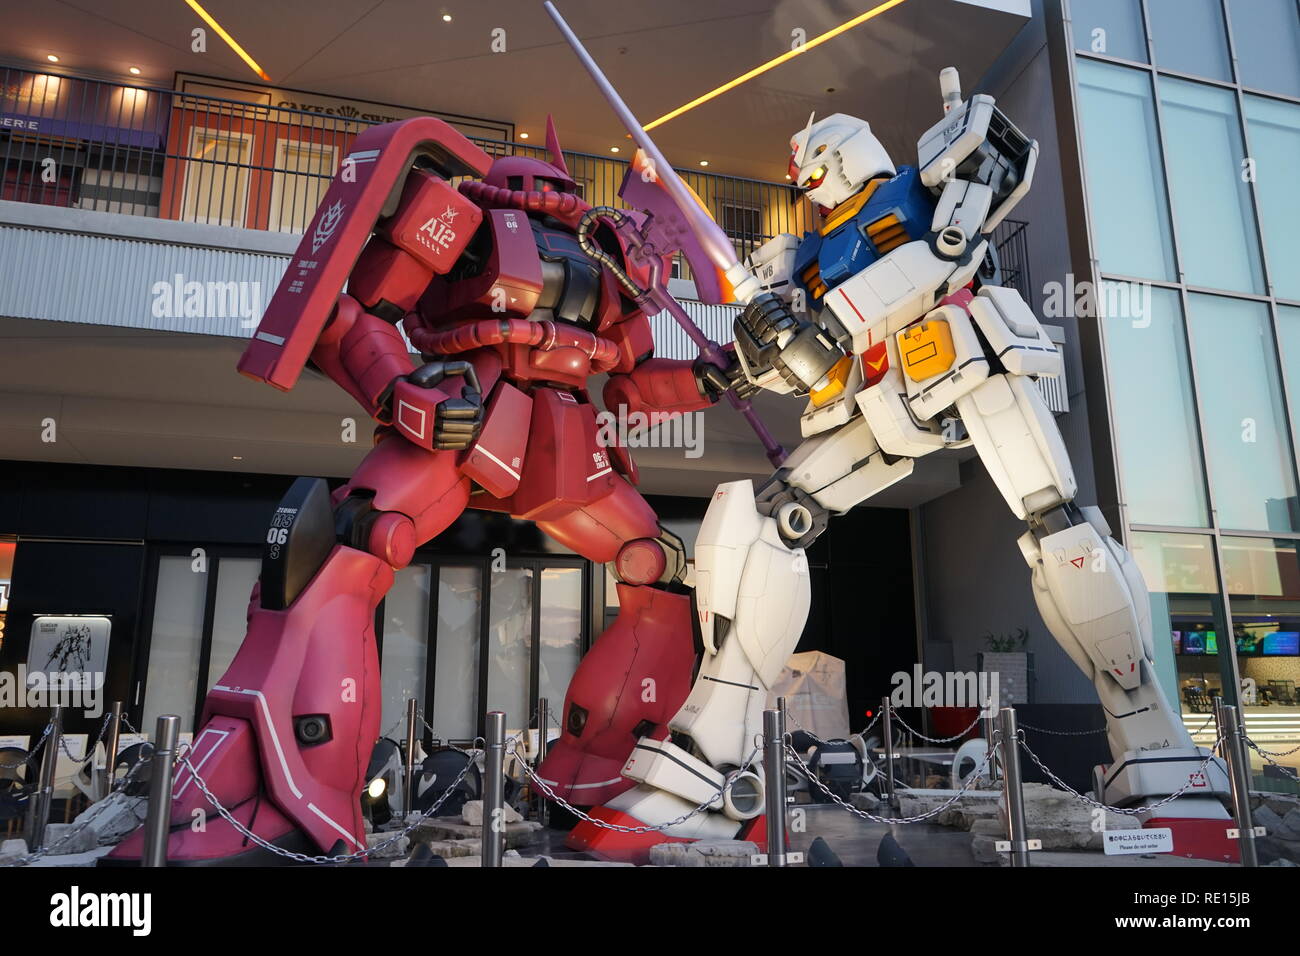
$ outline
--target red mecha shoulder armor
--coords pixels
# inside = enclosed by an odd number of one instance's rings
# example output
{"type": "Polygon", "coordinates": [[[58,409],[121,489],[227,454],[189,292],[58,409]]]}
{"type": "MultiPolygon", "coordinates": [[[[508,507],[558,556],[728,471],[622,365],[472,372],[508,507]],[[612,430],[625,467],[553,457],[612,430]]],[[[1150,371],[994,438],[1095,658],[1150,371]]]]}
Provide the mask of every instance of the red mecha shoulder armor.
{"type": "MultiPolygon", "coordinates": [[[[287,391],[296,381],[378,223],[391,216],[393,220],[378,227],[389,237],[377,249],[369,268],[383,272],[431,267],[444,261],[458,240],[467,242],[474,229],[464,219],[458,233],[454,215],[439,226],[437,213],[419,221],[398,214],[406,200],[426,210],[457,194],[445,181],[456,176],[482,176],[490,166],[489,156],[449,125],[429,116],[373,127],[358,136],[327,191],[238,366],[241,373],[287,391]],[[432,171],[410,172],[417,158],[432,171]],[[390,249],[402,250],[400,258],[390,249]]],[[[460,207],[453,211],[473,218],[468,209],[460,207]]]]}

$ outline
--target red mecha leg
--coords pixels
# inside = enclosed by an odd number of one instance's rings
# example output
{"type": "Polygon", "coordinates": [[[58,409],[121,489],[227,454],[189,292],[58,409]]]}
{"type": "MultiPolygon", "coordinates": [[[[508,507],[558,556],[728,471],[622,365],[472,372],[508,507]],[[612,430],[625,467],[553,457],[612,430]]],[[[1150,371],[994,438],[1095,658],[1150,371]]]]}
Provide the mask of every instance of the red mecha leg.
{"type": "MultiPolygon", "coordinates": [[[[259,584],[253,589],[247,635],[228,671],[210,689],[189,759],[204,784],[241,825],[275,846],[313,855],[357,852],[366,846],[359,797],[378,727],[382,702],[373,622],[376,608],[417,545],[442,531],[465,509],[469,481],[459,474],[453,452],[423,450],[395,436],[383,440],[367,457],[350,483],[331,497],[321,479],[297,479],[272,518],[259,584]]],[[[279,861],[218,815],[187,767],[176,774],[168,858],[172,864],[265,865],[279,861]]],[[[138,860],[144,841],[139,829],[109,854],[108,864],[138,860]]]]}
{"type": "Polygon", "coordinates": [[[640,737],[666,738],[668,720],[677,712],[689,692],[696,654],[690,596],[680,584],[686,561],[679,542],[661,528],[652,509],[632,487],[620,479],[609,495],[555,520],[537,522],[547,534],[591,560],[611,564],[619,583],[620,615],[596,640],[569,684],[561,717],[562,735],[550,748],[538,774],[561,797],[580,806],[597,806],[634,785],[619,773],[640,737]]]}

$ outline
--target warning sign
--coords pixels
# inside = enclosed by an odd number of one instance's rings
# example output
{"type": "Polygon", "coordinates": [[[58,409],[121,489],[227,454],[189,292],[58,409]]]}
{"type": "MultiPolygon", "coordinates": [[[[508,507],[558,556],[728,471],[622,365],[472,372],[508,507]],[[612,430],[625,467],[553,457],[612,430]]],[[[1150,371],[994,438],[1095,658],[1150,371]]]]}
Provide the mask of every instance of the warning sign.
{"type": "Polygon", "coordinates": [[[1108,830],[1103,833],[1105,855],[1166,853],[1173,851],[1172,830],[1168,828],[1152,828],[1148,829],[1118,830],[1108,830]]]}

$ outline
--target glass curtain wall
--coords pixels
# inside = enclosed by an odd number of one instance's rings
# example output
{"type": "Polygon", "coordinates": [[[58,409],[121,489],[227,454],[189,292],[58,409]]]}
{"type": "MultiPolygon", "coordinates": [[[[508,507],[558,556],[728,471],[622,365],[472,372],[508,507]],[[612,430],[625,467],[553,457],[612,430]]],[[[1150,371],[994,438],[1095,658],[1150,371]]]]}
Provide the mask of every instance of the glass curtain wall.
{"type": "MultiPolygon", "coordinates": [[[[1075,100],[1085,174],[1090,233],[1125,537],[1137,556],[1149,586],[1158,641],[1157,668],[1170,696],[1180,702],[1189,728],[1203,725],[1206,699],[1217,694],[1246,708],[1248,732],[1281,751],[1300,743],[1300,647],[1296,647],[1300,593],[1295,397],[1300,388],[1300,222],[1300,10],[1294,0],[1061,0],[1074,60],[1075,100]]],[[[1255,756],[1257,780],[1278,773],[1255,756]]]]}

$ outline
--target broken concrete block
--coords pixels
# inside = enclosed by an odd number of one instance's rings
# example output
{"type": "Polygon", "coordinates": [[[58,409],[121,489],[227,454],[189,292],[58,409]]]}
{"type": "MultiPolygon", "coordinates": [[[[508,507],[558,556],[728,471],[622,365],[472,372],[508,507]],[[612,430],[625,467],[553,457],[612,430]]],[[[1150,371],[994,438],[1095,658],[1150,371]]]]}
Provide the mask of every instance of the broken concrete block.
{"type": "Polygon", "coordinates": [[[758,852],[757,845],[749,841],[729,840],[703,840],[687,843],[663,843],[652,847],[650,851],[650,861],[652,865],[661,866],[695,867],[750,867],[752,856],[758,852]]]}
{"type": "Polygon", "coordinates": [[[78,829],[78,824],[53,823],[46,826],[44,839],[45,845],[48,849],[48,855],[67,855],[87,852],[99,846],[97,834],[90,826],[78,829]]]}
{"type": "MultiPolygon", "coordinates": [[[[467,825],[481,827],[483,822],[483,802],[479,800],[471,800],[464,804],[461,814],[463,822],[467,825]]],[[[504,815],[504,822],[508,824],[523,822],[523,817],[512,807],[507,804],[503,807],[504,815]]]]}
{"type": "Polygon", "coordinates": [[[13,863],[27,854],[28,848],[24,839],[7,839],[0,843],[0,864],[13,863]]]}
{"type": "Polygon", "coordinates": [[[119,789],[107,797],[94,803],[75,818],[74,823],[78,825],[85,823],[87,830],[95,832],[97,845],[116,845],[145,821],[147,810],[147,796],[132,796],[119,789]]]}

